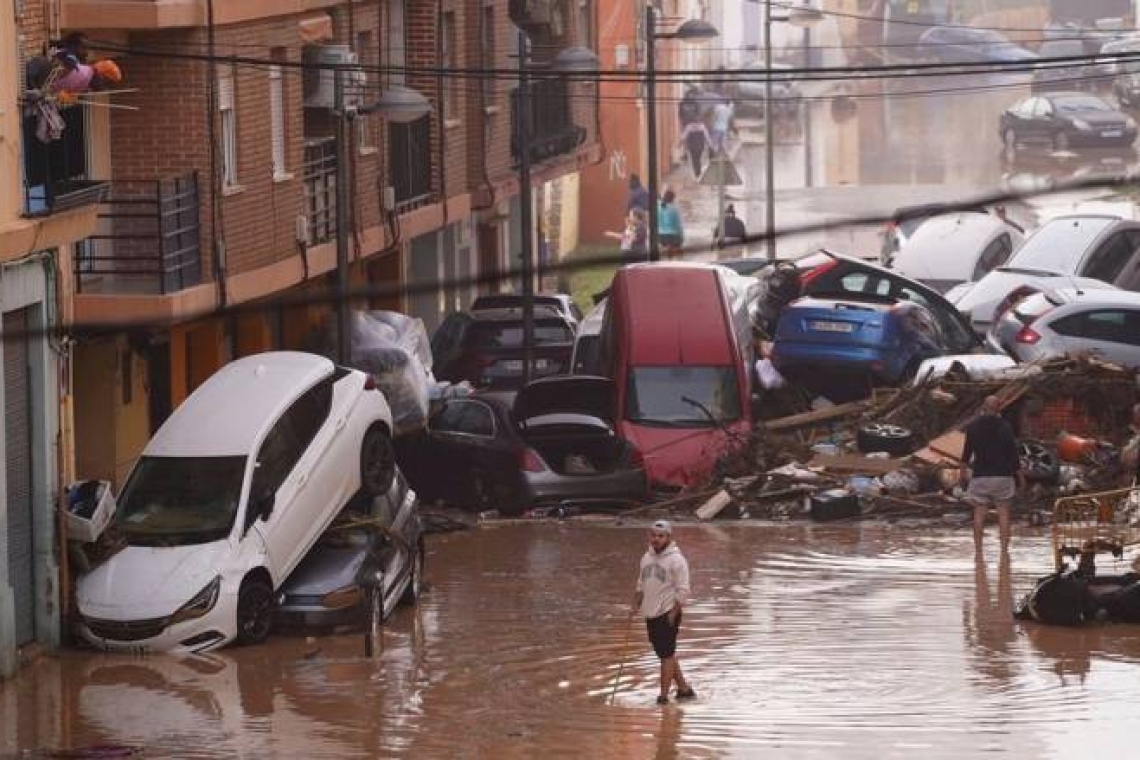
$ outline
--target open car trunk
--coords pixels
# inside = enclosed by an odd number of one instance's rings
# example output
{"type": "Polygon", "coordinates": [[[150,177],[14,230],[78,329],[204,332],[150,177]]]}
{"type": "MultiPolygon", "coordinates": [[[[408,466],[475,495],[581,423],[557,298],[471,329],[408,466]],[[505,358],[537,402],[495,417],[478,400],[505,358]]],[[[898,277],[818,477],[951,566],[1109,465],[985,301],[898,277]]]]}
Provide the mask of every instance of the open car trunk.
{"type": "Polygon", "coordinates": [[[561,475],[574,476],[587,476],[610,473],[620,469],[627,464],[630,445],[615,435],[610,426],[601,420],[580,415],[551,415],[533,420],[521,430],[522,436],[528,445],[538,453],[551,470],[561,475]]]}

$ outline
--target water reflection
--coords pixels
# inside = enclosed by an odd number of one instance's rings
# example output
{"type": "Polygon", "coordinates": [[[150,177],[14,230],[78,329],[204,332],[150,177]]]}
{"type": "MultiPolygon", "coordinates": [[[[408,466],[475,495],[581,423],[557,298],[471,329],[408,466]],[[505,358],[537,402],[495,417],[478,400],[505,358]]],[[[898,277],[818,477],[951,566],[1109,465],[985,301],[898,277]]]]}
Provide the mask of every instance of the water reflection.
{"type": "Polygon", "coordinates": [[[1140,727],[1140,639],[1135,628],[1048,629],[1012,621],[1013,595],[1027,590],[1050,556],[1046,537],[1019,538],[1011,560],[973,562],[969,534],[873,526],[770,526],[739,524],[681,527],[676,536],[693,569],[694,600],[687,611],[679,650],[700,697],[693,703],[656,707],[656,664],[639,623],[629,627],[626,609],[644,539],[644,526],[567,524],[509,526],[438,537],[431,542],[428,575],[432,588],[417,611],[402,610],[390,621],[380,656],[365,659],[360,636],[276,637],[264,646],[180,660],[71,653],[41,663],[0,687],[0,757],[23,750],[110,744],[140,745],[152,757],[652,757],[929,758],[970,756],[984,751],[1014,757],[1084,756],[1076,741],[1103,749],[1125,745],[1140,727]],[[626,662],[613,706],[608,701],[621,662],[626,662]]]}

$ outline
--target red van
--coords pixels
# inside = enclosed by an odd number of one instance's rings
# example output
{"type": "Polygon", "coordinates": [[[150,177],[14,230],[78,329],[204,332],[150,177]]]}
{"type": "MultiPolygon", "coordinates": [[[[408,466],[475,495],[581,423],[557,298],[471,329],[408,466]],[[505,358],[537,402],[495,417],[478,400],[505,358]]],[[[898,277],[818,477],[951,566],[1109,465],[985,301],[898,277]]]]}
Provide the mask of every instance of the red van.
{"type": "Polygon", "coordinates": [[[616,384],[618,433],[643,453],[651,487],[681,488],[708,477],[727,447],[746,438],[751,429],[750,388],[752,345],[748,306],[757,283],[754,279],[741,277],[725,268],[706,264],[660,263],[631,265],[621,268],[614,277],[602,333],[601,353],[603,366],[616,384]]]}

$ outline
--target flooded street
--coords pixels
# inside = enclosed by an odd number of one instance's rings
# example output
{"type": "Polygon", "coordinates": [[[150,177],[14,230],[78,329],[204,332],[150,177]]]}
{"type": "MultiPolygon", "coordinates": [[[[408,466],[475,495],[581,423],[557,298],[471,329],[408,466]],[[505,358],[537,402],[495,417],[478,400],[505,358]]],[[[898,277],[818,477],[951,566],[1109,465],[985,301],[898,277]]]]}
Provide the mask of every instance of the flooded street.
{"type": "Polygon", "coordinates": [[[72,652],[39,662],[0,687],[0,754],[99,745],[139,746],[147,757],[672,757],[891,758],[975,756],[983,752],[1011,757],[1124,756],[1140,726],[1140,627],[1047,629],[1013,621],[1012,605],[1050,565],[1048,537],[1018,537],[1010,564],[999,563],[992,534],[988,561],[976,565],[968,534],[870,525],[833,527],[681,526],[676,536],[693,569],[693,600],[685,612],[679,653],[700,698],[693,703],[656,707],[656,666],[639,621],[629,627],[626,615],[645,527],[551,523],[503,526],[430,538],[427,576],[432,587],[417,610],[399,610],[387,627],[382,656],[366,660],[359,636],[275,637],[266,645],[180,660],[159,656],[135,658],[72,652]],[[607,704],[620,668],[615,705],[607,704]]]}

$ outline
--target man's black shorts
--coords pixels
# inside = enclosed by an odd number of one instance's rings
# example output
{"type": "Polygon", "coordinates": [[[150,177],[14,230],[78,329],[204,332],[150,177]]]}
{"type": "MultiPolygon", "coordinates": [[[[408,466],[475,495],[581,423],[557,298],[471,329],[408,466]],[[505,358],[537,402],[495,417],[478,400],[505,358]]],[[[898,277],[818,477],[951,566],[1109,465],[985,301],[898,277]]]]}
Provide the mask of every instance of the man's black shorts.
{"type": "Polygon", "coordinates": [[[681,612],[677,614],[676,627],[669,622],[669,613],[653,618],[646,619],[646,625],[649,639],[657,656],[661,659],[669,658],[675,656],[677,638],[681,621],[681,612]]]}

